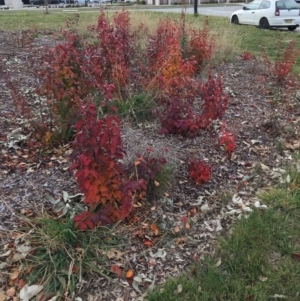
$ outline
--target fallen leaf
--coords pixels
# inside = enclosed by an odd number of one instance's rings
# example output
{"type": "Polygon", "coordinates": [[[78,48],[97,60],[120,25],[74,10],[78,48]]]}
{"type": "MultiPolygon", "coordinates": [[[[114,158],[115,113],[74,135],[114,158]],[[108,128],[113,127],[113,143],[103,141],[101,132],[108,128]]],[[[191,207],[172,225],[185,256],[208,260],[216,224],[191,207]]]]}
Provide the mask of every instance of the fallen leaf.
{"type": "Polygon", "coordinates": [[[13,287],[9,288],[6,292],[6,295],[10,297],[13,297],[15,295],[16,291],[15,287],[13,287]]]}
{"type": "Polygon", "coordinates": [[[154,184],[157,188],[160,184],[158,181],[154,180],[154,184]]]}
{"type": "Polygon", "coordinates": [[[17,246],[16,250],[18,251],[16,252],[23,253],[27,253],[33,248],[31,247],[29,242],[25,242],[24,244],[17,246]]]}
{"type": "Polygon", "coordinates": [[[166,257],[167,254],[166,251],[165,251],[162,249],[158,249],[156,253],[155,254],[151,253],[150,253],[152,257],[157,258],[162,258],[166,257]]]}
{"type": "Polygon", "coordinates": [[[37,295],[37,294],[43,290],[43,286],[37,285],[32,285],[30,286],[26,285],[21,289],[20,294],[20,299],[23,301],[28,301],[33,297],[37,295]]]}
{"type": "Polygon", "coordinates": [[[94,301],[95,299],[93,295],[89,294],[88,293],[87,300],[88,301],[94,301]]]}
{"type": "Polygon", "coordinates": [[[174,232],[177,233],[181,230],[180,229],[178,225],[176,225],[174,229],[174,232]]]}
{"type": "Polygon", "coordinates": [[[189,223],[186,223],[185,226],[186,229],[190,229],[190,227],[189,223]]]}
{"type": "Polygon", "coordinates": [[[117,275],[119,278],[122,274],[122,272],[118,265],[112,265],[110,268],[110,270],[116,274],[117,274],[117,275]]]}
{"type": "Polygon", "coordinates": [[[151,241],[147,240],[146,241],[145,240],[143,244],[146,246],[152,246],[153,244],[151,241]]]}
{"type": "Polygon", "coordinates": [[[20,271],[18,270],[14,270],[10,275],[10,280],[14,280],[17,279],[20,273],[20,271]]]}
{"type": "Polygon", "coordinates": [[[120,259],[122,257],[123,253],[118,250],[114,249],[111,249],[107,251],[106,254],[109,259],[120,259]]]}
{"type": "Polygon", "coordinates": [[[202,210],[200,211],[205,211],[209,209],[209,207],[207,203],[206,203],[202,205],[200,209],[202,210]]]}
{"type": "Polygon", "coordinates": [[[260,276],[258,277],[260,281],[264,282],[269,279],[266,277],[260,276]]]}
{"type": "Polygon", "coordinates": [[[215,267],[219,267],[220,266],[222,262],[221,258],[220,257],[215,265],[215,267]]]}
{"type": "Polygon", "coordinates": [[[175,239],[175,244],[179,245],[180,244],[185,243],[189,240],[188,239],[187,237],[180,237],[175,239]]]}
{"type": "Polygon", "coordinates": [[[178,294],[181,293],[183,288],[182,289],[182,284],[179,284],[177,287],[176,291],[174,292],[178,294]]]}
{"type": "Polygon", "coordinates": [[[0,254],[0,257],[5,257],[10,255],[11,254],[11,250],[8,250],[8,251],[2,254],[0,254]]]}
{"type": "Polygon", "coordinates": [[[25,258],[27,254],[28,253],[15,253],[12,259],[13,262],[19,261],[25,258]]]}
{"type": "Polygon", "coordinates": [[[156,225],[154,224],[153,223],[150,227],[151,230],[153,231],[155,236],[157,236],[159,232],[159,231],[156,225]]]}
{"type": "Polygon", "coordinates": [[[186,224],[187,218],[186,216],[182,216],[181,219],[181,220],[184,224],[185,222],[186,224]]]}
{"type": "Polygon", "coordinates": [[[0,301],[5,301],[7,296],[0,292],[0,301]]]}
{"type": "Polygon", "coordinates": [[[140,288],[139,290],[139,285],[140,283],[136,281],[133,281],[132,286],[137,292],[141,292],[140,288]]]}
{"type": "Polygon", "coordinates": [[[300,142],[296,141],[298,142],[293,143],[295,144],[286,143],[285,146],[286,148],[291,150],[295,150],[300,148],[300,142]]]}
{"type": "Polygon", "coordinates": [[[134,277],[133,280],[139,283],[143,282],[142,281],[142,277],[139,275],[138,275],[134,277]]]}
{"type": "Polygon", "coordinates": [[[127,278],[125,279],[129,279],[132,278],[134,274],[133,270],[128,270],[126,273],[125,277],[127,278]]]}
{"type": "Polygon", "coordinates": [[[262,170],[266,171],[269,170],[269,167],[261,163],[260,164],[260,165],[262,169],[262,170]]]}
{"type": "Polygon", "coordinates": [[[137,292],[141,292],[141,290],[139,288],[140,283],[141,285],[142,279],[141,275],[138,275],[134,277],[133,280],[132,286],[137,292]]]}

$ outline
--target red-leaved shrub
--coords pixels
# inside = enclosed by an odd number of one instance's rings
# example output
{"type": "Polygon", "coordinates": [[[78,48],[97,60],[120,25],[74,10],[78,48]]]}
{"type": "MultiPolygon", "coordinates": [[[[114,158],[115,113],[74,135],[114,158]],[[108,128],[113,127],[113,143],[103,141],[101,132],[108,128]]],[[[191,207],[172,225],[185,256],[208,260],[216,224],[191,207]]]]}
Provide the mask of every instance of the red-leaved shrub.
{"type": "Polygon", "coordinates": [[[196,184],[197,185],[201,183],[209,181],[209,180],[211,176],[211,168],[206,162],[202,161],[191,160],[188,167],[188,174],[189,176],[196,184]]]}
{"type": "Polygon", "coordinates": [[[275,76],[275,79],[278,84],[287,84],[291,76],[291,72],[296,62],[300,55],[300,49],[296,44],[295,40],[290,40],[286,47],[282,37],[280,34],[277,39],[277,52],[274,63],[270,60],[266,52],[266,48],[262,48],[262,57],[265,64],[271,73],[272,76],[275,76]]]}
{"type": "Polygon", "coordinates": [[[92,103],[87,106],[81,108],[81,116],[75,125],[76,135],[73,144],[72,165],[70,170],[75,170],[75,177],[80,189],[84,195],[84,203],[89,205],[89,212],[85,212],[80,215],[75,217],[74,221],[76,226],[80,229],[90,228],[96,225],[104,225],[108,223],[115,222],[127,216],[132,208],[135,193],[138,191],[146,190],[146,184],[144,180],[139,180],[130,182],[125,176],[123,166],[120,161],[124,155],[124,151],[122,147],[119,127],[120,125],[117,117],[109,115],[102,119],[98,120],[96,114],[96,108],[92,103]]]}
{"type": "Polygon", "coordinates": [[[226,152],[231,153],[235,150],[236,145],[235,143],[235,139],[234,135],[230,132],[226,130],[226,123],[221,121],[220,128],[218,143],[223,146],[226,152]]]}

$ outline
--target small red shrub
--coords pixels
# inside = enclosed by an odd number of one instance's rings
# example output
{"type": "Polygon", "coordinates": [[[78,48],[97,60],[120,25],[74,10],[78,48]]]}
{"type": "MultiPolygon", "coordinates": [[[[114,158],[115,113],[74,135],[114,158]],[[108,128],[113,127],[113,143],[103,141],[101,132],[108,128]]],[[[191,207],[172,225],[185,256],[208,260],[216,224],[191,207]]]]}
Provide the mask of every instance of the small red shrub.
{"type": "Polygon", "coordinates": [[[235,150],[236,145],[235,143],[235,139],[234,135],[230,132],[226,130],[226,124],[224,121],[220,123],[220,129],[218,143],[223,146],[226,152],[231,153],[235,150]]]}
{"type": "Polygon", "coordinates": [[[166,164],[166,159],[163,157],[159,158],[151,157],[148,155],[146,155],[142,157],[141,155],[137,154],[137,158],[135,162],[136,171],[136,175],[135,176],[136,180],[141,179],[142,179],[147,183],[151,180],[155,180],[157,174],[161,171],[162,167],[162,166],[166,164]]]}
{"type": "Polygon", "coordinates": [[[276,82],[280,84],[284,84],[288,83],[288,82],[291,77],[291,72],[296,62],[300,55],[300,49],[296,44],[295,40],[290,40],[286,46],[283,45],[284,42],[282,36],[278,36],[277,41],[277,47],[278,51],[274,63],[271,62],[266,52],[266,48],[262,48],[262,57],[265,64],[269,69],[271,75],[275,77],[276,82]]]}
{"type": "Polygon", "coordinates": [[[219,145],[223,145],[226,152],[230,153],[234,151],[236,146],[235,143],[235,138],[233,134],[227,131],[224,131],[220,133],[220,136],[218,141],[219,145]]]}
{"type": "Polygon", "coordinates": [[[209,180],[211,176],[211,168],[207,163],[203,161],[199,161],[191,160],[188,167],[188,174],[191,179],[195,181],[196,185],[200,184],[200,183],[209,181],[209,180]]]}

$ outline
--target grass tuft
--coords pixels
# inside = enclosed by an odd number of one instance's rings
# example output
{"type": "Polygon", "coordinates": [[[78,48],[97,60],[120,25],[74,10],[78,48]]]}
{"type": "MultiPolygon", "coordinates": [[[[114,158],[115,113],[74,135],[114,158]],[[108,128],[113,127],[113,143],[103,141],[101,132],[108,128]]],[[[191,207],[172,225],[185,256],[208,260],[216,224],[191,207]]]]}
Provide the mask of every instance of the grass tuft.
{"type": "Polygon", "coordinates": [[[23,276],[28,284],[39,284],[44,286],[44,293],[59,296],[69,296],[72,298],[78,293],[84,284],[83,280],[87,277],[89,279],[99,276],[110,279],[109,275],[110,271],[106,269],[109,265],[109,260],[106,255],[106,251],[112,248],[117,248],[126,245],[128,242],[126,238],[114,235],[113,230],[103,227],[94,230],[84,231],[78,231],[74,229],[72,220],[55,220],[50,217],[44,216],[27,221],[18,229],[18,233],[22,233],[26,234],[26,239],[32,247],[31,250],[24,260],[22,267],[23,276]]]}

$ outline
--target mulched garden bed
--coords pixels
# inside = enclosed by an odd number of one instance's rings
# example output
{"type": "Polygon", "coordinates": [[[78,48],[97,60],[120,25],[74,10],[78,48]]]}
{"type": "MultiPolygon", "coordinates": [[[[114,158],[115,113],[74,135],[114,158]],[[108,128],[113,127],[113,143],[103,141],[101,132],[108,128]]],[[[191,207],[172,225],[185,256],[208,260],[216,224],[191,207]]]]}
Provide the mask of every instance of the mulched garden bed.
{"type": "MultiPolygon", "coordinates": [[[[163,154],[174,170],[174,180],[170,189],[160,201],[151,202],[136,209],[136,215],[140,218],[133,222],[125,222],[115,232],[132,239],[130,244],[107,255],[113,264],[117,265],[125,272],[131,268],[141,281],[136,282],[128,281],[123,274],[120,278],[112,276],[114,280],[110,282],[104,278],[94,279],[85,279],[85,284],[79,295],[83,300],[114,300],[123,301],[143,300],[148,289],[161,283],[170,275],[174,276],[180,274],[191,265],[214,252],[214,242],[219,235],[225,233],[240,214],[239,210],[244,206],[253,207],[259,191],[277,182],[279,178],[285,178],[284,171],[292,159],[294,151],[299,149],[300,105],[296,88],[287,94],[283,92],[279,95],[278,88],[258,59],[242,60],[239,56],[232,62],[215,66],[214,72],[223,74],[223,91],[231,96],[225,118],[228,129],[232,131],[236,140],[236,151],[229,155],[217,144],[217,124],[213,124],[209,132],[203,131],[199,137],[189,138],[158,134],[159,125],[155,122],[141,125],[132,125],[124,123],[122,127],[122,138],[127,154],[126,161],[131,161],[136,153],[143,153],[149,146],[158,154],[163,154]],[[209,182],[197,186],[187,177],[187,165],[192,157],[206,161],[212,166],[212,176],[209,182]],[[158,233],[151,231],[151,224],[157,225],[158,233]],[[150,242],[150,246],[145,245],[145,240],[150,242]]],[[[20,128],[19,134],[27,135],[18,116],[14,116],[14,107],[4,79],[5,74],[0,72],[0,150],[0,238],[0,256],[7,241],[7,230],[18,228],[18,215],[50,206],[45,197],[47,192],[56,197],[61,196],[63,190],[73,195],[79,192],[73,177],[69,170],[70,144],[37,154],[35,150],[27,148],[25,143],[7,145],[7,135],[20,128]]],[[[24,89],[30,88],[31,78],[26,62],[29,54],[26,45],[20,44],[19,33],[0,32],[0,53],[10,71],[24,89]]],[[[42,47],[53,42],[48,35],[41,35],[34,40],[34,47],[42,47]]],[[[0,277],[0,286],[5,290],[7,279],[4,272],[0,277]]]]}

